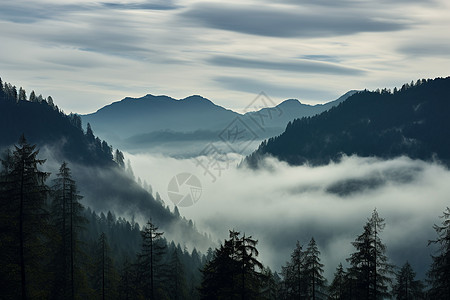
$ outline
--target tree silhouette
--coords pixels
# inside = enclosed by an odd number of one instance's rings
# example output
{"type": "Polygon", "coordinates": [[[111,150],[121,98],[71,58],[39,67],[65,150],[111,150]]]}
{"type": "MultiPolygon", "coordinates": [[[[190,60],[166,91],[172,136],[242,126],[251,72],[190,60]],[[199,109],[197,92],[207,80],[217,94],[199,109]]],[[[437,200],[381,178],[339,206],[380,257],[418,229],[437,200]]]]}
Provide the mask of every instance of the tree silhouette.
{"type": "Polygon", "coordinates": [[[450,209],[448,206],[441,217],[443,220],[441,225],[434,225],[433,227],[437,234],[437,239],[429,241],[429,244],[437,244],[438,246],[437,255],[432,255],[432,264],[428,274],[428,280],[431,285],[429,293],[430,297],[434,299],[449,299],[450,295],[450,219],[450,209]]]}

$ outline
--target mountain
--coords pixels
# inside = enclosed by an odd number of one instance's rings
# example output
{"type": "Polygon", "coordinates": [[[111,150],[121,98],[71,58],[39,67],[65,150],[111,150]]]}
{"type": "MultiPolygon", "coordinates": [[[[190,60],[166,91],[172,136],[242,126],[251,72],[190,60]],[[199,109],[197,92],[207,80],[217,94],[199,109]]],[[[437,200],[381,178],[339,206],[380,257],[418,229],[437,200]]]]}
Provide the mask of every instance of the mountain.
{"type": "MultiPolygon", "coordinates": [[[[238,117],[257,134],[259,140],[280,134],[285,128],[288,122],[298,117],[311,116],[324,111],[338,104],[343,101],[356,91],[350,91],[338,99],[327,104],[311,105],[302,104],[297,100],[287,100],[275,107],[268,107],[267,103],[261,110],[240,114],[217,105],[207,99],[197,95],[178,100],[165,96],[155,96],[150,94],[140,98],[127,98],[104,107],[94,113],[82,116],[83,123],[90,123],[99,135],[128,151],[153,148],[157,150],[166,145],[171,149],[193,148],[192,142],[211,142],[220,140],[220,133],[238,117]]],[[[172,153],[166,147],[164,153],[172,153]]]]}
{"type": "Polygon", "coordinates": [[[185,133],[194,131],[207,129],[211,131],[219,130],[224,127],[234,118],[239,114],[216,105],[209,100],[200,96],[191,96],[180,100],[176,100],[166,96],[159,96],[147,95],[140,98],[126,98],[122,100],[111,104],[100,109],[95,113],[86,115],[82,117],[84,122],[89,122],[97,131],[105,136],[115,139],[123,140],[145,134],[164,131],[185,133]]]}
{"type": "Polygon", "coordinates": [[[295,120],[289,123],[285,131],[280,135],[263,142],[256,151],[247,157],[245,162],[251,166],[256,166],[263,157],[270,155],[294,165],[298,165],[307,163],[315,165],[327,164],[330,160],[336,161],[343,155],[356,155],[366,157],[374,156],[384,158],[391,158],[403,155],[416,159],[430,160],[436,158],[448,164],[450,160],[450,142],[447,135],[450,129],[450,77],[431,80],[418,80],[417,83],[405,84],[400,90],[364,91],[356,93],[337,106],[319,115],[295,120]]]}
{"type": "Polygon", "coordinates": [[[11,149],[23,133],[30,144],[36,144],[40,152],[39,157],[47,160],[43,167],[47,172],[56,173],[63,161],[67,161],[81,193],[84,197],[83,203],[94,210],[101,212],[113,211],[117,215],[122,216],[135,217],[142,221],[151,219],[167,232],[167,237],[199,247],[210,246],[210,241],[197,231],[188,221],[173,213],[125,172],[123,165],[113,160],[112,148],[106,141],[102,141],[94,135],[90,127],[85,133],[82,128],[81,118],[74,114],[66,115],[54,105],[51,97],[44,99],[40,96],[36,98],[33,91],[28,102],[22,87],[18,93],[17,88],[9,84],[0,84],[0,156],[7,149],[11,149]]]}

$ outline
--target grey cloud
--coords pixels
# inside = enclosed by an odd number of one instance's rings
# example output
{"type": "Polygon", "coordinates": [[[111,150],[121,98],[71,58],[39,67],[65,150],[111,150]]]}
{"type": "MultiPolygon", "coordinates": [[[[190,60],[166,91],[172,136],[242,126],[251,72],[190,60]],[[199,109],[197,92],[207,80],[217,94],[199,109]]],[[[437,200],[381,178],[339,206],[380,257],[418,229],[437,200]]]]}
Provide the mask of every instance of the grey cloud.
{"type": "Polygon", "coordinates": [[[327,99],[336,96],[323,90],[318,90],[301,87],[297,87],[273,84],[267,81],[243,77],[235,77],[219,76],[213,79],[214,81],[228,90],[232,90],[255,94],[257,94],[263,91],[272,96],[283,98],[291,98],[296,96],[304,98],[323,99],[327,99]]]}
{"type": "Polygon", "coordinates": [[[118,3],[104,2],[100,4],[105,7],[114,9],[133,10],[172,10],[178,8],[177,4],[176,6],[172,1],[148,1],[136,3],[118,3]]]}
{"type": "Polygon", "coordinates": [[[33,23],[50,19],[60,19],[68,14],[80,11],[100,11],[104,13],[104,9],[127,10],[172,10],[179,7],[172,1],[157,1],[152,1],[125,3],[117,3],[105,2],[94,4],[62,4],[40,3],[29,1],[24,2],[10,1],[6,3],[2,3],[2,8],[0,11],[0,19],[6,20],[17,23],[33,23]]]}
{"type": "Polygon", "coordinates": [[[341,65],[323,62],[308,60],[295,60],[280,62],[273,61],[252,59],[229,56],[214,56],[207,60],[210,63],[214,65],[229,67],[275,70],[304,73],[313,73],[339,75],[348,75],[352,76],[363,75],[366,71],[359,69],[347,67],[341,65]]]}
{"type": "Polygon", "coordinates": [[[421,41],[421,44],[415,44],[405,45],[399,48],[398,51],[407,55],[418,57],[438,56],[441,57],[450,57],[450,44],[440,43],[435,43],[431,42],[421,41]]]}
{"type": "Polygon", "coordinates": [[[402,30],[409,26],[397,19],[382,21],[368,14],[356,13],[352,10],[339,10],[335,11],[327,9],[321,10],[299,10],[296,12],[288,8],[284,9],[255,6],[228,5],[205,3],[194,5],[191,9],[181,14],[186,18],[193,20],[196,24],[213,28],[255,35],[278,37],[323,37],[354,34],[362,32],[384,32],[402,30]]]}

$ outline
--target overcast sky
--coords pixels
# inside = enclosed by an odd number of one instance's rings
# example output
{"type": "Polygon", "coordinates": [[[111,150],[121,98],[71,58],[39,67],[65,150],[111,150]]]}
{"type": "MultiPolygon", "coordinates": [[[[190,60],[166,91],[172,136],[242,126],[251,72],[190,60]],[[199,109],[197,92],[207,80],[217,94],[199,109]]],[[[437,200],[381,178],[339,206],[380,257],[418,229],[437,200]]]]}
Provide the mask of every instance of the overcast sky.
{"type": "Polygon", "coordinates": [[[25,88],[28,93],[33,89],[45,96],[51,95],[57,104],[67,112],[87,113],[128,96],[138,97],[147,94],[164,94],[177,98],[199,94],[225,107],[237,110],[244,108],[262,90],[276,102],[289,98],[296,98],[305,103],[321,103],[329,101],[352,89],[392,87],[421,78],[430,78],[449,75],[450,65],[450,2],[446,0],[381,0],[377,1],[357,0],[258,0],[203,1],[187,0],[116,1],[100,2],[79,0],[12,1],[0,0],[0,75],[3,80],[25,88]]]}

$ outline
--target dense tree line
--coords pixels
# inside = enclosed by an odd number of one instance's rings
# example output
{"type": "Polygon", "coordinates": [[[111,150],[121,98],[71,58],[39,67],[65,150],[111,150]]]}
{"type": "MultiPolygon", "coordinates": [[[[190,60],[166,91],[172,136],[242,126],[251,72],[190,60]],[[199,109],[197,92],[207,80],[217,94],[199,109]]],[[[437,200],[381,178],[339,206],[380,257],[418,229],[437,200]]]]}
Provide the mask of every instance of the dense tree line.
{"type": "Polygon", "coordinates": [[[355,155],[367,157],[393,158],[404,155],[414,159],[429,160],[438,159],[450,166],[450,143],[444,132],[450,128],[450,120],[448,116],[450,105],[448,98],[450,91],[450,77],[430,80],[419,80],[415,83],[406,84],[392,92],[386,89],[373,91],[366,90],[355,93],[337,106],[319,115],[294,120],[288,123],[285,131],[280,135],[262,142],[258,149],[246,158],[245,163],[252,167],[257,167],[261,160],[268,155],[276,157],[293,165],[299,165],[307,163],[314,165],[322,165],[327,164],[331,161],[339,161],[343,154],[348,156],[355,155]]]}
{"type": "Polygon", "coordinates": [[[195,249],[191,253],[172,242],[168,243],[156,226],[149,221],[142,229],[137,222],[129,222],[122,218],[116,218],[112,212],[98,214],[84,207],[81,203],[82,199],[67,163],[63,162],[51,184],[47,184],[49,173],[41,171],[41,167],[46,161],[38,158],[39,151],[22,136],[14,149],[5,152],[1,160],[0,177],[0,251],[2,258],[0,265],[0,279],[2,283],[0,298],[13,299],[152,299],[197,299],[198,292],[196,288],[200,282],[200,270],[206,258],[195,249]]]}
{"type": "Polygon", "coordinates": [[[2,283],[1,297],[9,299],[45,298],[50,299],[290,299],[383,299],[391,297],[398,299],[450,299],[450,208],[444,211],[442,224],[434,226],[438,237],[430,242],[438,245],[426,282],[418,281],[412,266],[407,261],[400,269],[391,264],[386,254],[386,247],[381,238],[386,223],[375,209],[360,233],[352,243],[354,250],[346,260],[346,269],[341,262],[337,267],[334,277],[330,283],[324,278],[319,246],[313,237],[304,248],[299,241],[293,250],[290,259],[281,269],[280,274],[273,272],[258,260],[258,240],[234,230],[230,231],[229,237],[215,251],[210,248],[204,256],[195,249],[190,252],[173,242],[168,242],[155,224],[149,221],[142,227],[136,222],[117,217],[111,212],[97,214],[82,205],[82,199],[67,163],[63,162],[51,184],[47,185],[49,174],[40,170],[46,160],[38,159],[39,151],[22,136],[15,148],[5,152],[1,160],[0,179],[0,252],[2,256],[0,267],[0,279],[2,283]]]}
{"type": "MultiPolygon", "coordinates": [[[[88,163],[104,166],[113,164],[113,149],[107,142],[98,138],[94,134],[90,124],[86,124],[86,131],[84,131],[80,115],[71,113],[66,115],[54,102],[52,96],[44,97],[41,95],[36,96],[36,94],[33,90],[28,98],[26,91],[21,86],[18,90],[16,86],[9,83],[4,83],[0,77],[0,124],[5,128],[10,128],[10,130],[0,131],[0,147],[4,146],[8,146],[14,143],[19,135],[26,132],[29,139],[36,143],[48,144],[59,143],[61,138],[66,139],[61,148],[63,156],[75,162],[88,163]],[[28,119],[27,125],[17,121],[19,115],[21,119],[28,119]],[[12,128],[11,124],[16,124],[12,128]],[[33,126],[25,126],[31,124],[33,126]]],[[[123,156],[120,150],[115,150],[116,154],[123,156]]],[[[122,166],[120,160],[114,160],[120,166],[122,166]]]]}

